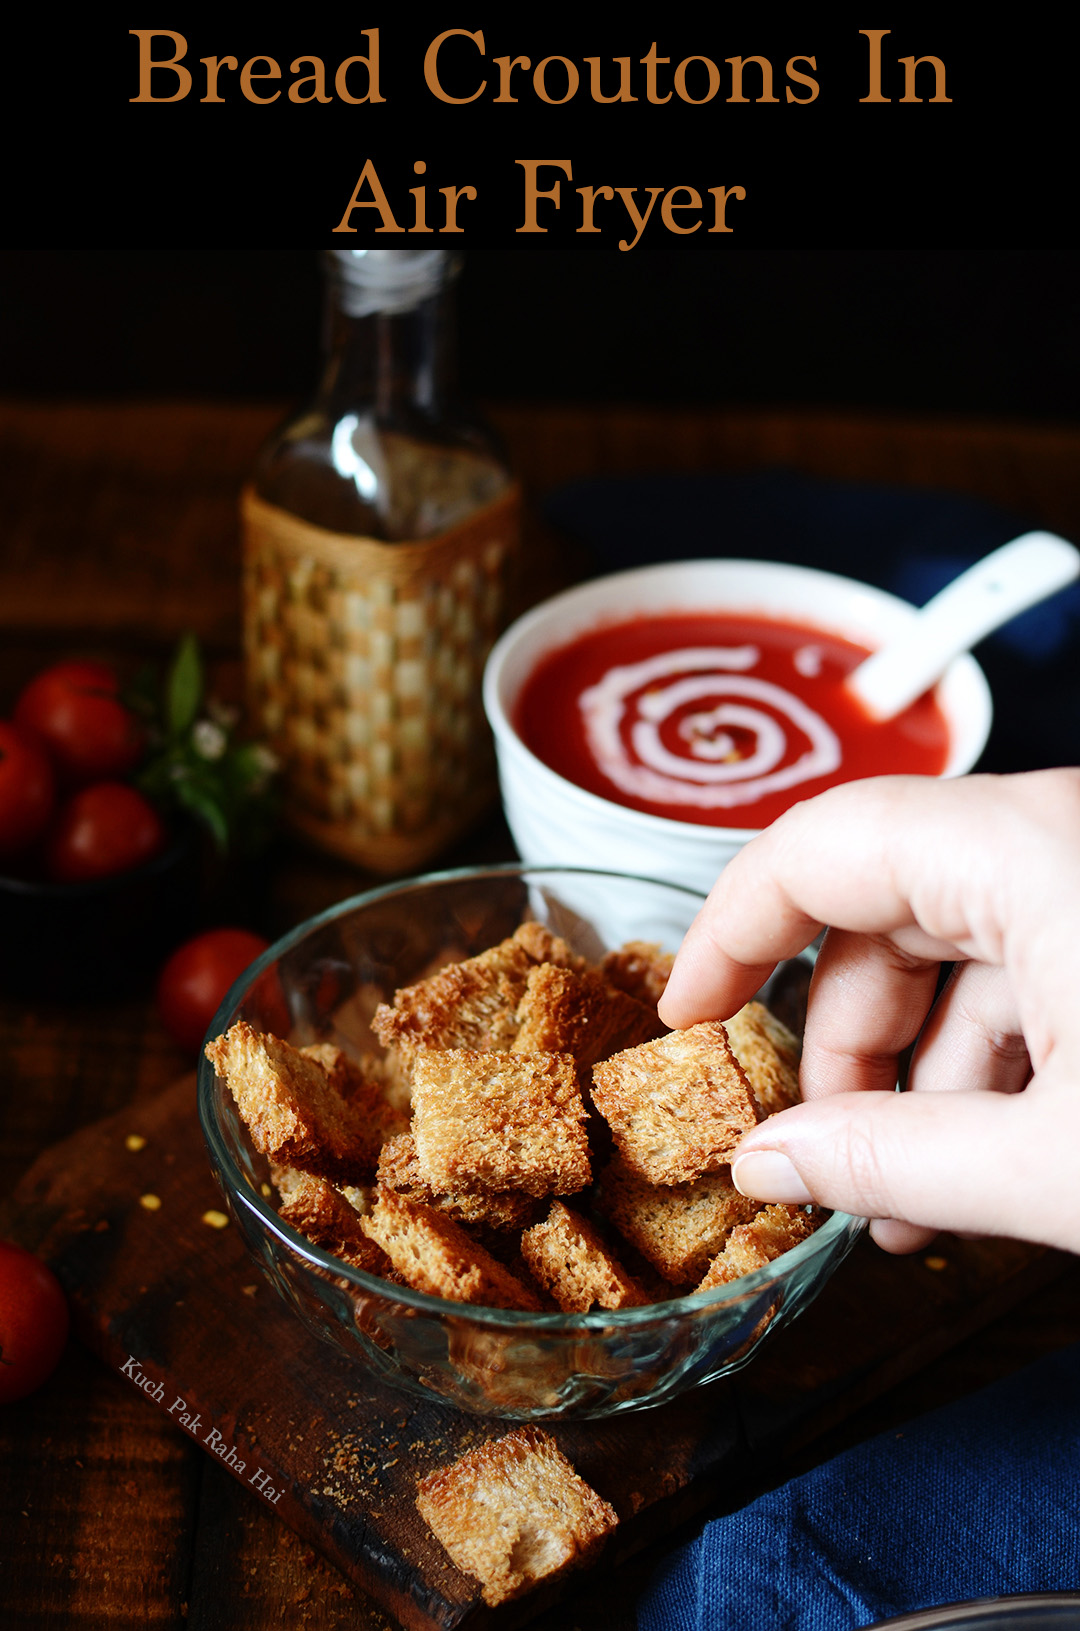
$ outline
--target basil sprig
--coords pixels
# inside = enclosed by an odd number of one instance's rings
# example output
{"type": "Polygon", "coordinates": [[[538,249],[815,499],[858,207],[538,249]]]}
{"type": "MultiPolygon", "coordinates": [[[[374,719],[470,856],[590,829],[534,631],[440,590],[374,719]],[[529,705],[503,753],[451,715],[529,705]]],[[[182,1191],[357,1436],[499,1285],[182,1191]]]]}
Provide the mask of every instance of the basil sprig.
{"type": "Polygon", "coordinates": [[[269,838],[277,815],[276,758],[263,744],[238,738],[239,711],[206,696],[204,665],[197,639],[189,632],[181,638],[160,690],[153,675],[142,675],[127,700],[147,728],[148,752],[135,781],[148,798],[163,811],[183,809],[206,828],[219,852],[257,849],[269,838]]]}

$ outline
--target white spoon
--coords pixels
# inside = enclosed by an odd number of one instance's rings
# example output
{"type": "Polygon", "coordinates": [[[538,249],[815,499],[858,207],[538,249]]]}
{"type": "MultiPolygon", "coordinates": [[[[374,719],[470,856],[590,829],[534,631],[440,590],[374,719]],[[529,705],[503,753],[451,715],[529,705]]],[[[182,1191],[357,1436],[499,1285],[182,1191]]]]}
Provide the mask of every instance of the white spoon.
{"type": "Polygon", "coordinates": [[[1036,530],[1009,542],[976,563],[935,596],[919,612],[910,627],[864,661],[847,677],[846,686],[873,717],[885,721],[900,713],[939,679],[952,660],[990,633],[1080,576],[1080,551],[1059,536],[1036,530]]]}

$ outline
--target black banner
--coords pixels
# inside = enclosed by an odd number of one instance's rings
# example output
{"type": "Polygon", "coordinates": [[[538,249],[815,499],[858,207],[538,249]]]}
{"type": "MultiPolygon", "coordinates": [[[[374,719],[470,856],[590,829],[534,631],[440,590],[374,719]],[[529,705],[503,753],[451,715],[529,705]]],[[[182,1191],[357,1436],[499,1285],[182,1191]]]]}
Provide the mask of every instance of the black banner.
{"type": "Polygon", "coordinates": [[[920,6],[741,7],[611,9],[600,23],[586,9],[376,5],[235,14],[180,4],[125,7],[122,20],[89,14],[53,30],[46,16],[23,18],[7,35],[9,159],[5,240],[9,246],[172,247],[433,247],[607,250],[1067,248],[1077,239],[1066,176],[1075,139],[1067,126],[1071,67],[1037,7],[992,26],[981,9],[920,6]]]}

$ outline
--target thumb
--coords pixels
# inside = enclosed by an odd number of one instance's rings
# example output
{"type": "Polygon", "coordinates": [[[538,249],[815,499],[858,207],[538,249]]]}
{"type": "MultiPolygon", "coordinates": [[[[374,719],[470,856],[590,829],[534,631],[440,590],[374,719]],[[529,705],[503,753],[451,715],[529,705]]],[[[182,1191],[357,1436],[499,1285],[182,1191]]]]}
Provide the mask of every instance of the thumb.
{"type": "Polygon", "coordinates": [[[1060,1112],[1052,1121],[1031,1084],[1024,1093],[1011,1095],[974,1091],[931,1093],[868,1091],[838,1094],[796,1106],[767,1119],[742,1140],[732,1162],[732,1178],[742,1192],[762,1200],[802,1204],[811,1200],[825,1207],[875,1219],[894,1219],[935,1231],[940,1229],[1009,1236],[1080,1250],[1080,1207],[1075,1198],[1075,1150],[1080,1128],[1062,1127],[1060,1112]]]}

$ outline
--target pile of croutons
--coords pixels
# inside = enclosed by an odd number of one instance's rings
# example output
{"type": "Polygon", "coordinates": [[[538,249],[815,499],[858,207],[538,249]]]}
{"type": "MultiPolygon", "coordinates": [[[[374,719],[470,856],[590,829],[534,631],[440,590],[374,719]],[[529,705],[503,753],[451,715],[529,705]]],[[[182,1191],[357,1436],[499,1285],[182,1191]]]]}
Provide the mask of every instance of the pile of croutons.
{"type": "Polygon", "coordinates": [[[656,1012],[672,960],[653,946],[632,942],[591,965],[542,925],[529,921],[503,942],[396,992],[371,1021],[384,1053],[355,1060],[327,1042],[299,1048],[239,1021],[206,1050],[229,1087],[256,1148],[268,1159],[282,1217],[317,1245],[366,1272],[441,1298],[498,1308],[571,1312],[632,1307],[724,1284],[769,1262],[806,1237],[821,1220],[815,1209],[762,1204],[742,1196],[730,1182],[730,1157],[746,1130],[798,1099],[798,1041],[764,1006],[751,1002],[732,1019],[667,1033],[656,1012]]]}

